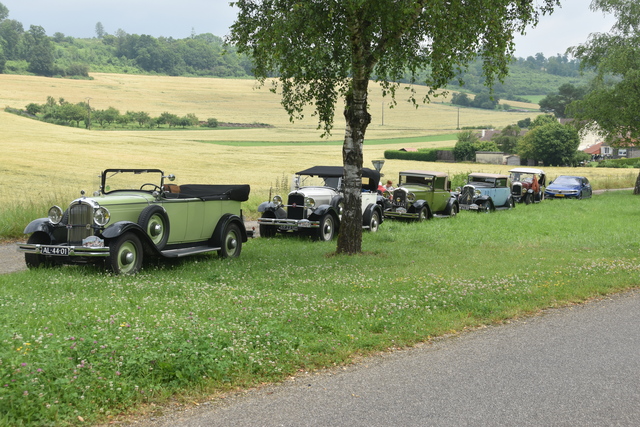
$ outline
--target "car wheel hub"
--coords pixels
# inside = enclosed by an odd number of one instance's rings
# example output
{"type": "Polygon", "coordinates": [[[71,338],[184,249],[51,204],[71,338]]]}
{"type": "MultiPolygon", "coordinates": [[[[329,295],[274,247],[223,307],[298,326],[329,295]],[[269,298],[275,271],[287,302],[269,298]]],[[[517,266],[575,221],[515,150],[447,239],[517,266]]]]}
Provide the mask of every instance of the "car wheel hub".
{"type": "Polygon", "coordinates": [[[134,255],[131,251],[127,250],[121,251],[120,260],[122,264],[123,265],[127,265],[131,264],[134,260],[134,255]]]}
{"type": "Polygon", "coordinates": [[[150,229],[150,234],[155,237],[161,235],[163,230],[162,225],[160,224],[154,224],[150,229]]]}

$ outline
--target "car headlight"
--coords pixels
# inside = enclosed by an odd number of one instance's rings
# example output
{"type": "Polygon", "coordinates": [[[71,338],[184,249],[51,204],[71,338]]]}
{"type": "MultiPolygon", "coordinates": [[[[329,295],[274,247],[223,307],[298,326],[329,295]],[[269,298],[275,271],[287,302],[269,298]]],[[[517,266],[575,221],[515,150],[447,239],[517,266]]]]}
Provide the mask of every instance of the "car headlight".
{"type": "Polygon", "coordinates": [[[104,207],[100,207],[94,211],[94,221],[97,225],[102,227],[104,226],[109,222],[110,218],[110,212],[104,207]]]}
{"type": "Polygon", "coordinates": [[[478,196],[480,196],[482,194],[480,190],[476,189],[475,191],[475,195],[478,196]]]}
{"type": "Polygon", "coordinates": [[[274,204],[278,207],[282,205],[282,200],[281,196],[277,195],[275,196],[274,196],[272,200],[274,204]]]}
{"type": "Polygon", "coordinates": [[[415,194],[410,192],[407,195],[407,201],[412,202],[414,202],[416,198],[415,194]]]}
{"type": "Polygon", "coordinates": [[[58,206],[54,206],[49,209],[48,213],[48,217],[51,223],[56,225],[60,223],[62,219],[63,213],[62,209],[58,206]]]}
{"type": "Polygon", "coordinates": [[[314,199],[310,197],[306,197],[305,200],[305,207],[311,209],[315,207],[315,201],[314,199]]]}

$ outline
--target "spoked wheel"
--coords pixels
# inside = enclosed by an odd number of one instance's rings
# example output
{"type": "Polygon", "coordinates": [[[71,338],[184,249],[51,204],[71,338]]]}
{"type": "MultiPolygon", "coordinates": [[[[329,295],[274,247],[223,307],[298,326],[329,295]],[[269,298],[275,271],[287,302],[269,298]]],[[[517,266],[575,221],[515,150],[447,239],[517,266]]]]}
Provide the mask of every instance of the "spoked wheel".
{"type": "Polygon", "coordinates": [[[126,232],[114,240],[109,246],[110,250],[110,254],[109,258],[111,270],[116,274],[135,274],[141,269],[143,257],[142,245],[139,238],[135,234],[130,232],[126,232]]]}
{"type": "Polygon", "coordinates": [[[459,208],[456,204],[452,205],[450,213],[450,217],[456,217],[459,212],[459,208]]]}
{"type": "Polygon", "coordinates": [[[221,249],[218,250],[219,257],[226,258],[234,258],[239,256],[241,252],[242,246],[242,235],[240,229],[238,225],[234,223],[231,223],[226,226],[225,231],[223,237],[221,249]]]}
{"type": "Polygon", "coordinates": [[[316,239],[320,241],[330,241],[334,238],[335,234],[335,229],[336,223],[334,217],[330,214],[326,214],[322,216],[320,222],[320,226],[317,230],[316,239]]]}

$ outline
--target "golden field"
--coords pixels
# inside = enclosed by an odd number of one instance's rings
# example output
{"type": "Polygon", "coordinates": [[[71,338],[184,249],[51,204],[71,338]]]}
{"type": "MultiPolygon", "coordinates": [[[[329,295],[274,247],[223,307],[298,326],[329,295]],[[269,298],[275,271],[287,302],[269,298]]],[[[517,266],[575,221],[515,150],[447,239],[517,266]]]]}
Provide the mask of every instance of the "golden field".
{"type": "MultiPolygon", "coordinates": [[[[177,183],[246,183],[251,185],[252,197],[247,207],[251,209],[267,197],[270,186],[297,171],[317,164],[338,165],[342,162],[340,142],[343,136],[344,120],[338,115],[330,145],[322,142],[316,119],[309,114],[304,119],[291,123],[280,103],[280,97],[264,87],[259,89],[254,80],[242,80],[108,74],[92,74],[93,80],[71,80],[28,76],[0,75],[0,120],[2,155],[0,166],[0,207],[22,202],[78,195],[81,189],[91,192],[96,189],[97,174],[104,168],[158,168],[177,176],[177,183]],[[30,103],[44,104],[48,96],[74,103],[88,99],[94,109],[117,108],[122,113],[129,111],[145,111],[155,117],[166,111],[178,115],[195,114],[201,121],[213,117],[222,122],[270,124],[274,127],[206,130],[121,131],[64,127],[43,123],[4,112],[4,107],[23,108],[30,103]],[[266,142],[249,146],[234,146],[233,142],[266,142]]],[[[453,145],[456,141],[434,142],[405,142],[401,138],[455,133],[459,120],[461,126],[492,125],[499,128],[538,114],[522,112],[514,113],[454,108],[441,102],[447,97],[439,97],[417,109],[404,99],[405,91],[398,91],[398,105],[390,110],[377,85],[373,84],[369,99],[372,122],[366,134],[367,140],[400,138],[394,143],[364,145],[365,166],[371,166],[371,160],[382,159],[385,150],[408,146],[417,148],[453,145]]],[[[383,169],[386,176],[394,180],[400,170],[415,169],[447,171],[451,174],[470,171],[507,172],[509,166],[433,163],[387,160],[383,169]]],[[[583,174],[592,179],[595,187],[605,188],[618,186],[621,181],[633,183],[638,171],[621,169],[583,169],[545,168],[551,177],[560,174],[583,174]]],[[[520,104],[507,101],[510,105],[533,108],[533,104],[520,104]]],[[[419,97],[425,93],[424,87],[416,87],[419,97]]]]}

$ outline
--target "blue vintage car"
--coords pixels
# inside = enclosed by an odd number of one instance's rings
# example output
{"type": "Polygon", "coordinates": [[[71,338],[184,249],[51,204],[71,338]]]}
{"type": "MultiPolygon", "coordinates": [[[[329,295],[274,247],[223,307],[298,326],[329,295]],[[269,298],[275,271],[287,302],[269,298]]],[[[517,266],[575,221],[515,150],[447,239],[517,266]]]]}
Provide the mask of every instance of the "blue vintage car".
{"type": "Polygon", "coordinates": [[[497,208],[510,209],[516,206],[511,193],[511,189],[509,183],[509,177],[505,175],[486,173],[473,173],[468,175],[467,184],[460,190],[459,199],[460,210],[465,210],[481,212],[494,212],[497,208]]]}
{"type": "Polygon", "coordinates": [[[590,198],[592,195],[592,189],[591,185],[586,177],[578,176],[559,176],[546,187],[545,194],[545,198],[577,198],[575,199],[590,198]]]}

